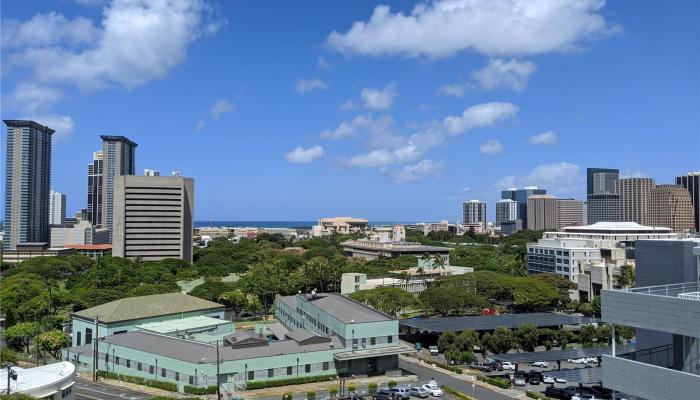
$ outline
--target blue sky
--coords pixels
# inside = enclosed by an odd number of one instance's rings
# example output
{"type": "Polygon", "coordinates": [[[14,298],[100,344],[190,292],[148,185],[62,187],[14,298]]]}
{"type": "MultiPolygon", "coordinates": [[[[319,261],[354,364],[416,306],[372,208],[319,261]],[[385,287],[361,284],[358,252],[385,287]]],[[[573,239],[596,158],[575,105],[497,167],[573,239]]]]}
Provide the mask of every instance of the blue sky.
{"type": "Polygon", "coordinates": [[[411,2],[365,1],[337,2],[146,0],[8,1],[2,3],[2,118],[34,118],[55,128],[52,187],[67,194],[70,214],[86,205],[86,166],[100,145],[99,134],[124,135],[137,142],[137,169],[177,170],[196,179],[196,219],[307,220],[333,215],[349,215],[377,220],[457,220],[461,202],[475,198],[488,201],[490,214],[502,188],[537,184],[560,196],[584,197],[586,167],[617,167],[626,175],[650,176],[669,184],[675,175],[700,168],[700,87],[698,2],[687,0],[670,3],[628,1],[473,1],[466,6],[460,1],[411,2]]]}

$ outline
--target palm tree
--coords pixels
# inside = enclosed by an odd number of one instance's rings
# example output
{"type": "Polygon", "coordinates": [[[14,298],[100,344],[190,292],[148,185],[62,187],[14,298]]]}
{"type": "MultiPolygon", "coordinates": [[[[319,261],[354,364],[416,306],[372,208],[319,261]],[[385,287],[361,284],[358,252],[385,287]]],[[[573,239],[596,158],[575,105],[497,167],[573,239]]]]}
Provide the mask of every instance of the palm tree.
{"type": "Polygon", "coordinates": [[[620,267],[619,274],[614,277],[615,283],[616,285],[626,289],[630,287],[635,285],[635,273],[634,269],[631,265],[625,264],[620,267]]]}

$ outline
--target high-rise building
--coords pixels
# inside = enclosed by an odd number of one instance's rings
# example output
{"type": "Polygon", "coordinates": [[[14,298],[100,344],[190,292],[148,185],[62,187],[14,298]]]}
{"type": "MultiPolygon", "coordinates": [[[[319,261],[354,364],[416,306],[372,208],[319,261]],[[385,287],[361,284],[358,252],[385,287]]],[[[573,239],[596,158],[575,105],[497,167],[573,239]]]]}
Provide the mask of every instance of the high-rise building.
{"type": "Polygon", "coordinates": [[[565,227],[574,226],[579,226],[584,225],[583,210],[584,206],[582,201],[573,199],[557,199],[557,229],[561,229],[565,227]]]}
{"type": "Polygon", "coordinates": [[[532,230],[553,230],[558,228],[558,220],[557,216],[558,206],[558,200],[555,196],[549,195],[533,195],[528,198],[528,202],[527,206],[528,210],[528,224],[527,229],[532,230]]]}
{"type": "Polygon", "coordinates": [[[504,199],[496,202],[496,215],[495,224],[498,228],[504,222],[514,221],[518,219],[517,211],[519,206],[515,200],[508,199],[504,199]]]}
{"type": "Polygon", "coordinates": [[[113,239],[114,207],[115,183],[118,177],[126,175],[135,175],[135,151],[137,144],[123,136],[101,136],[103,143],[103,157],[102,198],[102,211],[101,226],[109,231],[110,243],[113,239]]]}
{"type": "Polygon", "coordinates": [[[470,225],[479,224],[483,227],[486,227],[487,223],[486,210],[486,203],[478,200],[471,200],[462,204],[463,208],[463,216],[462,223],[470,225]]]}
{"type": "Polygon", "coordinates": [[[49,225],[64,225],[66,221],[66,195],[62,193],[51,190],[49,196],[49,225]]]}
{"type": "Polygon", "coordinates": [[[636,222],[641,225],[651,225],[648,219],[649,201],[649,194],[655,183],[653,178],[627,178],[623,179],[619,179],[615,181],[615,191],[619,196],[619,207],[620,221],[625,222],[636,222]]]}
{"type": "Polygon", "coordinates": [[[686,175],[676,177],[676,184],[686,188],[690,193],[694,211],[694,226],[695,232],[700,232],[700,170],[695,172],[690,172],[686,175]]]}
{"type": "Polygon", "coordinates": [[[93,154],[93,159],[91,164],[88,164],[87,206],[85,219],[98,226],[102,224],[102,204],[103,164],[103,151],[95,151],[93,154]]]}
{"type": "Polygon", "coordinates": [[[136,257],[148,261],[154,261],[175,257],[192,263],[193,210],[194,204],[194,182],[192,178],[168,176],[144,176],[125,175],[115,178],[113,249],[113,256],[131,258],[136,257]]]}
{"type": "Polygon", "coordinates": [[[587,168],[587,194],[610,193],[615,193],[615,182],[619,177],[619,169],[599,168],[587,168]]]}
{"type": "Polygon", "coordinates": [[[651,226],[658,226],[670,228],[675,232],[685,232],[694,230],[694,213],[690,193],[683,186],[663,184],[664,185],[657,185],[650,191],[649,200],[649,218],[651,226]]]}
{"type": "Polygon", "coordinates": [[[49,193],[50,189],[52,134],[54,130],[33,121],[23,120],[3,120],[7,126],[7,132],[5,153],[5,177],[4,230],[3,249],[8,250],[15,250],[18,244],[40,242],[48,243],[49,239],[49,193]]]}
{"type": "Polygon", "coordinates": [[[515,200],[518,204],[518,209],[517,211],[518,219],[522,220],[522,226],[528,230],[528,210],[527,206],[529,197],[533,195],[546,195],[546,189],[539,189],[535,186],[527,186],[522,189],[512,188],[502,191],[501,198],[515,200]]]}
{"type": "Polygon", "coordinates": [[[619,221],[620,217],[619,212],[619,196],[615,191],[615,182],[619,177],[619,169],[595,168],[587,168],[587,201],[586,210],[588,224],[593,224],[599,222],[614,222],[619,221]]]}

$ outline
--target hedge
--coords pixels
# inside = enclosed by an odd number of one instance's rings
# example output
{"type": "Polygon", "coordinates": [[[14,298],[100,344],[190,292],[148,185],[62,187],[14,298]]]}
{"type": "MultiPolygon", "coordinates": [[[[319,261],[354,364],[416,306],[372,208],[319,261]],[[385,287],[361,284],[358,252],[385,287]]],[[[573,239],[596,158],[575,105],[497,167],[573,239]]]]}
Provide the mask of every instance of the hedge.
{"type": "Polygon", "coordinates": [[[542,400],[551,400],[551,398],[545,396],[538,392],[527,390],[526,392],[526,396],[533,399],[542,400]]]}
{"type": "Polygon", "coordinates": [[[196,387],[188,385],[186,385],[183,389],[184,393],[191,394],[201,395],[210,394],[215,394],[217,390],[217,386],[216,385],[212,385],[207,387],[196,387]]]}
{"type": "Polygon", "coordinates": [[[281,400],[292,400],[293,398],[293,397],[292,393],[287,392],[282,395],[281,400]]]}
{"type": "Polygon", "coordinates": [[[396,386],[397,384],[398,383],[394,380],[390,380],[389,382],[388,380],[387,386],[390,388],[392,388],[396,386]]]}
{"type": "Polygon", "coordinates": [[[175,392],[179,391],[178,390],[177,384],[169,382],[163,381],[152,380],[140,377],[118,374],[111,372],[104,371],[100,371],[99,375],[105,378],[112,379],[121,380],[125,382],[133,383],[175,392]]]}
{"type": "Polygon", "coordinates": [[[378,384],[374,382],[372,382],[368,384],[368,393],[373,394],[377,392],[378,384]]]}
{"type": "Polygon", "coordinates": [[[336,375],[332,374],[330,375],[326,375],[307,377],[293,378],[283,379],[268,381],[248,381],[246,384],[246,389],[249,390],[283,386],[327,381],[335,378],[336,375]]]}
{"type": "Polygon", "coordinates": [[[314,391],[310,391],[308,392],[307,393],[307,400],[315,400],[316,398],[316,392],[314,391]]]}
{"type": "Polygon", "coordinates": [[[462,374],[463,373],[463,369],[458,367],[455,367],[450,365],[437,362],[428,359],[422,358],[418,358],[421,360],[427,363],[436,365],[440,368],[448,370],[454,372],[458,374],[462,374]]]}
{"type": "Polygon", "coordinates": [[[459,392],[449,387],[443,385],[442,389],[444,392],[452,395],[462,400],[476,400],[476,399],[461,392],[459,392]]]}
{"type": "Polygon", "coordinates": [[[488,383],[495,386],[506,389],[510,389],[510,380],[505,379],[496,377],[480,376],[479,375],[478,379],[488,383]]]}

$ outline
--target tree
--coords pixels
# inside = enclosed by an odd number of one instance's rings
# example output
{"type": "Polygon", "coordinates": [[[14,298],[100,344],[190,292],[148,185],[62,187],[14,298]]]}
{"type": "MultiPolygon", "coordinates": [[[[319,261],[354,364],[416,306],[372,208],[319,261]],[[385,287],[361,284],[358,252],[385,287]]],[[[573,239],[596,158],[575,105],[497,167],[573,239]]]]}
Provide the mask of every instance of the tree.
{"type": "Polygon", "coordinates": [[[212,279],[208,279],[203,283],[195,287],[189,294],[196,297],[211,301],[216,301],[225,292],[232,290],[236,288],[236,284],[223,282],[212,279]]]}
{"type": "Polygon", "coordinates": [[[454,343],[456,349],[462,352],[473,352],[475,346],[479,345],[479,337],[477,332],[473,330],[465,330],[456,336],[454,343]]]}
{"type": "Polygon", "coordinates": [[[538,339],[538,343],[546,348],[547,351],[551,350],[555,342],[557,342],[558,333],[556,330],[548,328],[542,328],[538,330],[539,335],[538,339]]]}
{"type": "Polygon", "coordinates": [[[491,335],[482,337],[482,345],[486,347],[487,350],[495,354],[502,354],[506,353],[514,347],[515,342],[513,334],[511,330],[505,327],[497,327],[491,335]]]}
{"type": "Polygon", "coordinates": [[[530,352],[534,351],[538,343],[539,337],[539,330],[535,325],[531,324],[525,324],[518,328],[515,334],[519,347],[526,352],[530,352]]]}
{"type": "Polygon", "coordinates": [[[581,327],[579,334],[581,343],[584,345],[590,345],[596,340],[597,336],[596,328],[592,325],[585,325],[581,327]]]}
{"type": "Polygon", "coordinates": [[[625,263],[624,265],[620,266],[619,273],[618,275],[614,276],[615,285],[622,288],[626,288],[634,286],[636,279],[634,267],[625,263]]]}
{"type": "Polygon", "coordinates": [[[394,287],[379,287],[371,290],[362,290],[349,295],[352,299],[368,305],[387,314],[397,317],[401,310],[420,307],[420,303],[414,295],[400,288],[394,287]]]}
{"type": "Polygon", "coordinates": [[[559,292],[560,298],[558,305],[560,309],[570,301],[570,295],[571,291],[576,289],[577,285],[566,278],[558,274],[552,273],[540,273],[532,276],[533,279],[539,280],[553,287],[559,292]]]}
{"type": "Polygon", "coordinates": [[[247,310],[251,312],[255,316],[257,316],[262,310],[263,312],[263,306],[258,297],[254,295],[248,295],[246,307],[247,310]]]}
{"type": "MultiPolygon", "coordinates": [[[[612,337],[612,327],[608,324],[603,324],[598,326],[595,333],[597,342],[607,344],[611,343],[612,337]]],[[[622,341],[620,336],[616,335],[616,343],[621,344],[622,341]]]]}
{"type": "Polygon", "coordinates": [[[0,346],[0,365],[4,366],[8,363],[11,363],[16,364],[18,360],[17,354],[12,350],[6,346],[2,346],[1,348],[0,346]]]}
{"type": "Polygon", "coordinates": [[[456,337],[455,332],[448,331],[441,334],[438,339],[437,344],[439,351],[444,353],[450,350],[454,350],[456,337]]]}
{"type": "Polygon", "coordinates": [[[50,354],[57,359],[61,358],[60,354],[62,349],[68,345],[68,335],[64,332],[60,330],[51,330],[39,334],[36,339],[36,343],[40,350],[50,354]]]}
{"type": "Polygon", "coordinates": [[[564,329],[563,329],[558,332],[557,337],[557,341],[561,349],[564,350],[567,346],[570,343],[575,340],[575,335],[572,331],[564,329]]]}
{"type": "Polygon", "coordinates": [[[17,350],[21,350],[24,349],[26,353],[29,353],[29,347],[31,340],[37,336],[41,332],[41,328],[39,324],[35,322],[23,322],[7,328],[4,333],[5,339],[9,346],[17,350]]]}
{"type": "Polygon", "coordinates": [[[306,291],[313,289],[317,289],[321,292],[332,289],[333,285],[339,283],[341,270],[340,266],[342,262],[335,257],[329,259],[319,256],[306,261],[297,272],[301,277],[300,281],[304,283],[306,291]]]}
{"type": "Polygon", "coordinates": [[[594,312],[593,307],[591,303],[580,303],[578,307],[578,312],[582,313],[584,316],[589,317],[594,317],[594,312]]]}
{"type": "Polygon", "coordinates": [[[470,313],[475,312],[489,306],[488,302],[480,296],[461,289],[456,287],[430,287],[419,295],[420,301],[427,307],[442,315],[449,315],[452,310],[459,314],[465,312],[470,313]]]}
{"type": "Polygon", "coordinates": [[[232,309],[234,315],[234,319],[236,319],[238,315],[247,303],[247,295],[240,290],[236,289],[237,290],[228,291],[221,294],[218,298],[221,300],[232,309]]]}
{"type": "Polygon", "coordinates": [[[600,296],[596,296],[591,303],[592,310],[594,318],[601,318],[601,301],[600,296]]]}
{"type": "Polygon", "coordinates": [[[635,337],[636,333],[635,334],[635,329],[632,327],[620,325],[615,325],[616,331],[616,336],[618,336],[623,339],[628,341],[634,337],[635,337]]]}
{"type": "Polygon", "coordinates": [[[514,303],[512,307],[524,311],[543,311],[555,309],[560,299],[560,294],[555,288],[541,281],[535,279],[524,277],[518,277],[514,278],[509,278],[514,303]]]}

